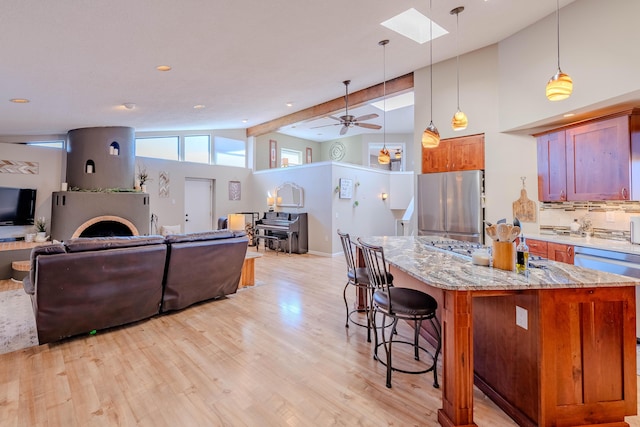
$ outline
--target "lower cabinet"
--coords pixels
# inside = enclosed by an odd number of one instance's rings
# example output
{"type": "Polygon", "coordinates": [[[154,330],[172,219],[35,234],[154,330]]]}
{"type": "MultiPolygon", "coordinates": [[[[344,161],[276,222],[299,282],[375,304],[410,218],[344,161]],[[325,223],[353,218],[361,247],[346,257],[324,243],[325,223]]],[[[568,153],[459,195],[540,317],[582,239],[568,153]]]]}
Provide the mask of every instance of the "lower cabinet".
{"type": "Polygon", "coordinates": [[[574,264],[574,245],[569,245],[549,242],[532,239],[527,239],[527,244],[529,247],[530,254],[543,257],[551,260],[563,262],[570,264],[574,264]]]}

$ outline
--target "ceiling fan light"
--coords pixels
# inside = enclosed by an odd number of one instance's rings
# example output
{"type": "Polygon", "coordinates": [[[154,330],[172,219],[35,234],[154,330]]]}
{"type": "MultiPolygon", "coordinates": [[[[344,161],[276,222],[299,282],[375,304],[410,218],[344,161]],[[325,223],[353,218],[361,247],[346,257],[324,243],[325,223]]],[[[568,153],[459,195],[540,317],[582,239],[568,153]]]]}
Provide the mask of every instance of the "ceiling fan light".
{"type": "Polygon", "coordinates": [[[390,154],[386,147],[383,147],[380,151],[378,157],[378,163],[381,164],[389,164],[390,162],[390,154]]]}
{"type": "Polygon", "coordinates": [[[421,140],[423,148],[434,148],[438,146],[440,141],[440,135],[437,129],[431,121],[430,123],[424,131],[422,135],[422,140],[421,140]]]}
{"type": "Polygon", "coordinates": [[[573,88],[573,83],[571,77],[558,69],[555,75],[551,77],[547,84],[546,89],[546,97],[551,101],[558,101],[566,99],[571,95],[573,88]]]}
{"type": "Polygon", "coordinates": [[[452,119],[452,127],[454,131],[458,131],[466,129],[468,125],[468,121],[467,117],[465,113],[459,110],[454,114],[454,115],[452,119]]]}

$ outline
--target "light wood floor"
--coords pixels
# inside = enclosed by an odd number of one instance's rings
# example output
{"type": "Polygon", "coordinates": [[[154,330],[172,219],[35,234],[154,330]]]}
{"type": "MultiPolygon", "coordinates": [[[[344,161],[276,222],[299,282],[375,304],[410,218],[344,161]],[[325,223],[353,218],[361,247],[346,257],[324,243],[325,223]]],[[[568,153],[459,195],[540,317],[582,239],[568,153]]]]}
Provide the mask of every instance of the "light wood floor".
{"type": "MultiPolygon", "coordinates": [[[[125,327],[7,354],[0,356],[0,425],[5,426],[341,426],[435,426],[441,397],[440,390],[432,388],[432,376],[394,373],[392,390],[385,387],[385,367],[372,359],[372,347],[366,340],[366,329],[353,326],[345,330],[342,294],[346,272],[343,257],[326,258],[309,255],[278,255],[268,252],[256,261],[257,286],[245,289],[226,299],[204,303],[167,315],[160,316],[125,327]]],[[[479,426],[507,426],[516,424],[476,390],[474,419],[479,426]]],[[[17,286],[4,281],[0,289],[17,286]]],[[[639,425],[636,416],[627,421],[639,425]]]]}

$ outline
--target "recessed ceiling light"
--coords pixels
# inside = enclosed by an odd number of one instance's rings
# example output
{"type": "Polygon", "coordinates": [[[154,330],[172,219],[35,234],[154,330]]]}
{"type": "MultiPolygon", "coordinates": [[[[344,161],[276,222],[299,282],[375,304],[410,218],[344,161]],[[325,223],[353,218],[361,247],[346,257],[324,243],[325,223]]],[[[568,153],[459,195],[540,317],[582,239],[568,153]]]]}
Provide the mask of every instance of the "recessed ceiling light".
{"type": "Polygon", "coordinates": [[[124,102],[123,107],[128,110],[132,110],[136,108],[136,104],[134,103],[125,103],[124,102]]]}
{"type": "Polygon", "coordinates": [[[30,100],[22,98],[14,98],[9,100],[11,101],[10,102],[21,104],[28,103],[30,102],[30,100]]]}
{"type": "Polygon", "coordinates": [[[286,104],[287,107],[292,107],[293,105],[293,103],[289,102],[287,103],[286,104]]]}
{"type": "Polygon", "coordinates": [[[413,91],[405,93],[396,96],[390,97],[386,99],[386,110],[384,110],[385,106],[385,102],[382,100],[369,104],[381,110],[386,111],[392,111],[396,109],[403,108],[409,106],[414,105],[414,92],[413,91]]]}
{"type": "Polygon", "coordinates": [[[242,123],[247,123],[248,121],[248,119],[244,119],[243,118],[242,123]]]}
{"type": "Polygon", "coordinates": [[[194,105],[193,108],[196,109],[202,109],[206,108],[206,106],[202,104],[196,104],[198,105],[194,105]]]}
{"type": "Polygon", "coordinates": [[[564,114],[563,117],[571,117],[575,115],[575,113],[566,113],[568,114],[564,114]]]}
{"type": "MultiPolygon", "coordinates": [[[[430,41],[430,19],[413,8],[407,10],[380,24],[404,36],[421,44],[430,41]]],[[[433,39],[435,39],[449,33],[443,28],[433,21],[433,39]]]]}
{"type": "Polygon", "coordinates": [[[160,65],[155,68],[159,71],[163,71],[161,72],[170,71],[172,69],[171,66],[165,65],[160,65]]]}

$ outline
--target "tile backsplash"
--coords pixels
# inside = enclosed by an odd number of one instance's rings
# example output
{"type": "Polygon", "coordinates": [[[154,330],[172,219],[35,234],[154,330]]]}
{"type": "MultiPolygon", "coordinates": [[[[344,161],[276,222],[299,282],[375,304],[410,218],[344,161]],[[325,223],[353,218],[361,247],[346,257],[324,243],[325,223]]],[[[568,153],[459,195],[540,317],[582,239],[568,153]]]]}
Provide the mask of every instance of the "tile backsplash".
{"type": "Polygon", "coordinates": [[[540,202],[539,218],[540,232],[567,233],[572,222],[576,219],[581,223],[586,219],[591,222],[594,234],[597,237],[619,240],[629,240],[630,216],[640,216],[640,201],[611,201],[603,202],[540,202]]]}

